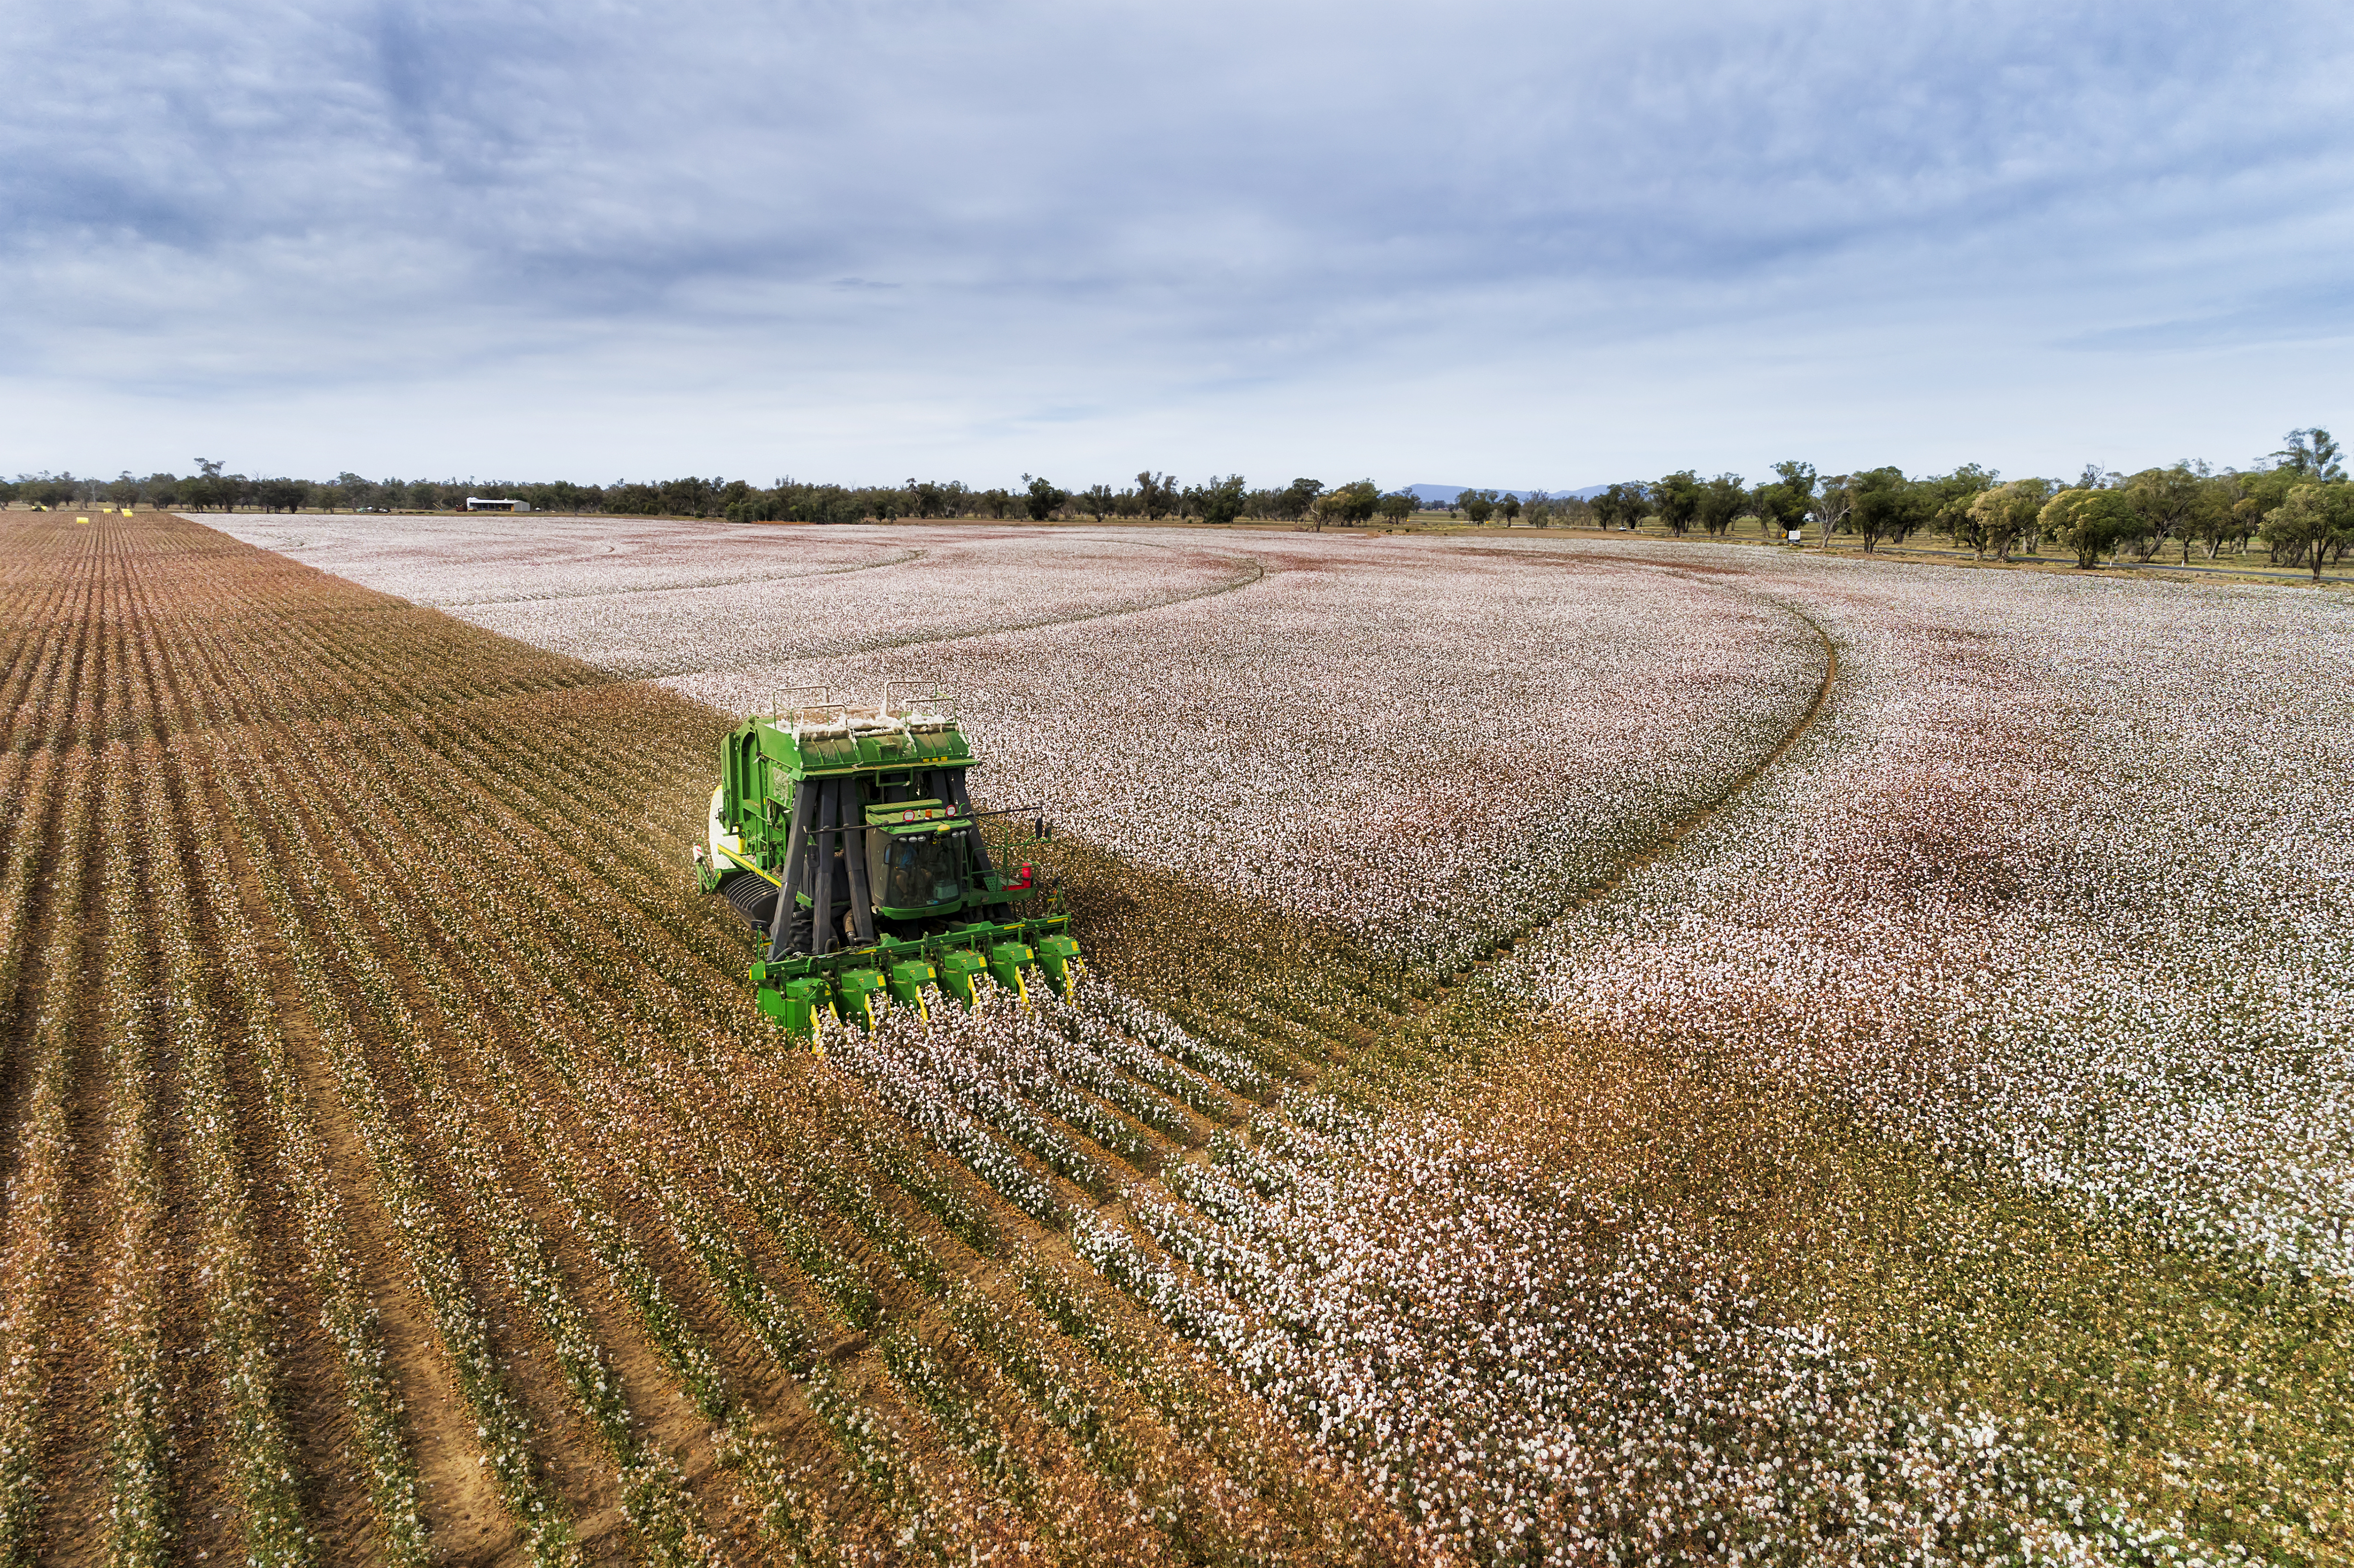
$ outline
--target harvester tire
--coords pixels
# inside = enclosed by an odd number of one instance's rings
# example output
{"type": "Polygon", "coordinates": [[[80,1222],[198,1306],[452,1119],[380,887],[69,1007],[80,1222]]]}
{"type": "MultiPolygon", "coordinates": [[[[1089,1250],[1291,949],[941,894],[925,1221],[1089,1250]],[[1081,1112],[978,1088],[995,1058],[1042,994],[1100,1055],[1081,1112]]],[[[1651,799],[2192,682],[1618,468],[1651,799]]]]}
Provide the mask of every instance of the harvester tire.
{"type": "Polygon", "coordinates": [[[766,879],[748,870],[737,870],[722,879],[718,890],[746,920],[757,928],[765,931],[772,919],[779,894],[777,887],[766,879]]]}

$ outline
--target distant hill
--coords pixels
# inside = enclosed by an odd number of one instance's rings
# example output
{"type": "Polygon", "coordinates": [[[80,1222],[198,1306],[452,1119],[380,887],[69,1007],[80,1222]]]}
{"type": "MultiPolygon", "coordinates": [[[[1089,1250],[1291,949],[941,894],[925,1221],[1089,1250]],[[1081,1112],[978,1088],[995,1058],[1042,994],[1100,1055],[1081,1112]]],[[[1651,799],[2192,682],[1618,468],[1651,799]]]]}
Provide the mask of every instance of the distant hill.
{"type": "MultiPolygon", "coordinates": [[[[1468,486],[1418,483],[1402,487],[1407,492],[1426,502],[1448,505],[1468,486]]],[[[1572,490],[1546,490],[1542,493],[1556,500],[1568,496],[1588,501],[1609,488],[1606,483],[1572,490]]],[[[1499,495],[1510,494],[1525,501],[1539,493],[1537,490],[1499,490],[1499,495]]]]}

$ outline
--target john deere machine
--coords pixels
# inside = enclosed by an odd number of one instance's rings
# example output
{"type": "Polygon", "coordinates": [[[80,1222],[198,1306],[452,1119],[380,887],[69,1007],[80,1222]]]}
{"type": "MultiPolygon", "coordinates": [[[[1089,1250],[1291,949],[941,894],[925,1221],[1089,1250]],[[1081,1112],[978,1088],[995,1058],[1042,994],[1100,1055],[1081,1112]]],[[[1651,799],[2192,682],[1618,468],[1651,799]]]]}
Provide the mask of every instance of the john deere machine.
{"type": "MultiPolygon", "coordinates": [[[[800,701],[744,724],[723,741],[720,782],[712,796],[708,846],[695,849],[702,890],[721,895],[765,938],[765,953],[748,973],[759,1006],[794,1033],[811,1037],[822,1016],[870,1024],[885,997],[920,1008],[927,985],[969,1004],[981,974],[1022,995],[1039,980],[1066,992],[1082,967],[1078,946],[1068,934],[1068,917],[1025,863],[1010,877],[992,857],[983,824],[1009,823],[1032,809],[976,813],[964,776],[977,762],[950,711],[938,702],[894,705],[888,692],[875,705],[800,701]]],[[[1036,837],[1048,832],[1042,816],[1030,825],[1036,837]]]]}

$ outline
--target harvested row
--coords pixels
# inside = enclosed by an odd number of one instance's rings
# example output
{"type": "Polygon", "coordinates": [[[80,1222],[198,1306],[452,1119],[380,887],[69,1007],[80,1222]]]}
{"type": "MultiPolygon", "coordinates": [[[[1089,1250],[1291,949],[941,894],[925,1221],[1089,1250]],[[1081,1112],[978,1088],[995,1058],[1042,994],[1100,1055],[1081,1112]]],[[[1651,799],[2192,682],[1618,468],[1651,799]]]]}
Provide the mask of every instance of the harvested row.
{"type": "MultiPolygon", "coordinates": [[[[18,524],[11,593],[53,612],[12,650],[9,769],[29,785],[9,826],[7,1366],[0,1379],[0,1542],[9,1561],[70,1554],[95,1519],[118,1562],[230,1553],[254,1561],[943,1561],[1020,1551],[1058,1561],[1393,1561],[1408,1549],[1386,1507],[1316,1463],[1231,1380],[1057,1255],[1057,1235],[939,1156],[855,1078],[786,1053],[739,994],[740,937],[663,875],[667,821],[708,765],[709,715],[333,581],[173,519],[109,520],[90,529],[18,524]],[[88,1265],[66,1243],[69,1213],[105,1241],[88,1265]],[[617,705],[652,715],[634,744],[611,721],[617,705]],[[97,1426],[68,1389],[96,1388],[97,1426]]],[[[1065,1110],[1112,1141],[1087,1148],[1099,1192],[1200,1139],[1224,1095],[1154,1056],[1140,1076],[1097,1065],[1065,1110]]],[[[1088,1193],[1054,1177],[1058,1214],[1088,1193]]],[[[1035,1160],[968,1118],[1008,1160],[1035,1160]]]]}

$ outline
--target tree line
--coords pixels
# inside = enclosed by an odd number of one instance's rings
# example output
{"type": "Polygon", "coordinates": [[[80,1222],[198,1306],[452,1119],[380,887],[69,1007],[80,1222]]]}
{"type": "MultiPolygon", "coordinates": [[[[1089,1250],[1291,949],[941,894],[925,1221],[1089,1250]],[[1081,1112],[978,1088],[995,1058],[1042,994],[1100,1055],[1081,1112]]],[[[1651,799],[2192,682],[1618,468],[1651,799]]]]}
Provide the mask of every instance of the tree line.
{"type": "MultiPolygon", "coordinates": [[[[1744,520],[1773,536],[1853,536],[1866,552],[1935,532],[1983,558],[2038,554],[2048,540],[2088,568],[2107,556],[2149,562],[2169,546],[2215,558],[2228,543],[2242,552],[2260,538],[2276,563],[2321,569],[2354,548],[2354,497],[2336,440],[2317,427],[2289,431],[2284,447],[2243,471],[2190,461],[2122,475],[2091,464],[2074,481],[2003,478],[1974,462],[1943,474],[1909,476],[1893,465],[1830,475],[1797,460],[1774,464],[1774,478],[1753,486],[1729,471],[1706,479],[1686,469],[1653,481],[1614,483],[1589,500],[1468,488],[1440,509],[1476,524],[1662,528],[1672,535],[1727,536],[1744,520]]],[[[1220,524],[1262,519],[1341,526],[1400,521],[1434,504],[1365,479],[1331,487],[1304,477],[1279,487],[1252,488],[1239,473],[1184,484],[1167,472],[1141,471],[1130,485],[1068,490],[1028,473],[1018,489],[910,479],[896,486],[848,486],[780,479],[768,488],[717,477],[596,485],[366,479],[348,471],[327,482],[228,473],[221,461],[198,458],[194,474],[97,479],[44,473],[0,482],[0,504],[107,504],[205,510],[455,511],[471,497],[522,501],[539,512],[837,524],[900,519],[1170,519],[1220,524]]]]}
{"type": "Polygon", "coordinates": [[[1408,516],[1423,504],[1408,492],[1384,492],[1369,479],[1331,487],[1303,477],[1278,488],[1252,489],[1238,473],[1183,485],[1171,474],[1145,470],[1131,485],[1067,490],[1027,473],[1020,489],[970,487],[961,482],[908,480],[897,486],[849,486],[781,479],[765,488],[740,479],[687,477],[660,482],[584,485],[567,481],[537,482],[373,480],[347,471],[327,482],[228,473],[219,461],[199,459],[194,475],[157,472],[143,479],[125,471],[111,480],[45,473],[0,482],[0,502],[50,507],[110,504],[189,510],[437,512],[461,509],[469,498],[522,501],[539,513],[728,518],[747,522],[851,523],[904,518],[1178,519],[1225,524],[1246,518],[1351,524],[1408,516]]]}
{"type": "Polygon", "coordinates": [[[2179,546],[2185,566],[2197,546],[2212,561],[2228,542],[2243,553],[2253,538],[2264,542],[2275,564],[2310,567],[2315,577],[2354,547],[2354,485],[2348,482],[2339,445],[2324,428],[2288,431],[2284,447],[2245,471],[2190,460],[2124,475],[2090,464],[2073,481],[2031,478],[2004,482],[1998,471],[1972,463],[1947,473],[1912,477],[1891,466],[1828,476],[1796,460],[1774,465],[1775,479],[1752,487],[1732,472],[1703,480],[1688,469],[1652,482],[1613,484],[1592,500],[1589,510],[1606,529],[1655,524],[1673,535],[1726,535],[1745,517],[1768,533],[1801,540],[1810,530],[1825,547],[1835,534],[1854,535],[1866,552],[1920,533],[1939,533],[1978,557],[2009,561],[2015,549],[2035,556],[2047,540],[2089,569],[2105,557],[2148,563],[2165,549],[2179,546]]]}

